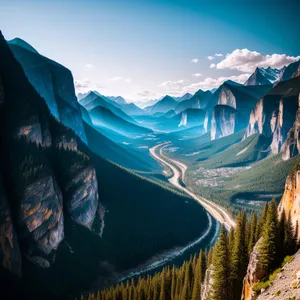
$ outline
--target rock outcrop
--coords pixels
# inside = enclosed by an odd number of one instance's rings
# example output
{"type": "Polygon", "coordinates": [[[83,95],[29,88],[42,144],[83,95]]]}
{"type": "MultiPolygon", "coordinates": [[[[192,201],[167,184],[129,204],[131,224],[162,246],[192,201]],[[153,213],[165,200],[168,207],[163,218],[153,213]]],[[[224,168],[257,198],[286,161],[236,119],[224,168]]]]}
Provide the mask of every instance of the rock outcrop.
{"type": "Polygon", "coordinates": [[[203,283],[201,287],[201,298],[202,300],[206,300],[210,299],[211,292],[213,283],[213,265],[211,264],[207,269],[205,273],[205,278],[203,283]]]}
{"type": "Polygon", "coordinates": [[[275,154],[280,152],[284,143],[288,137],[288,133],[294,124],[296,117],[296,112],[298,108],[298,98],[300,90],[300,82],[299,77],[289,81],[281,83],[275,87],[266,95],[259,100],[250,115],[250,119],[246,131],[244,138],[245,139],[255,133],[261,134],[270,139],[269,153],[275,154]]]}
{"type": "Polygon", "coordinates": [[[244,279],[243,286],[242,296],[241,299],[244,300],[255,300],[257,296],[255,292],[253,290],[253,286],[258,282],[264,278],[266,274],[266,270],[262,265],[260,261],[260,256],[258,250],[259,246],[262,241],[262,237],[256,244],[250,256],[248,267],[247,269],[247,273],[244,279]]]}
{"type": "Polygon", "coordinates": [[[233,107],[225,105],[218,105],[214,107],[211,124],[211,140],[227,136],[234,133],[235,132],[236,118],[236,111],[233,107]]]}
{"type": "Polygon", "coordinates": [[[75,93],[72,73],[68,69],[57,63],[41,55],[35,50],[33,51],[29,49],[30,45],[20,39],[15,39],[8,43],[14,55],[23,68],[29,81],[42,97],[44,98],[51,113],[55,118],[61,121],[65,125],[73,129],[83,142],[87,143],[79,106],[75,93]],[[18,40],[18,43],[14,42],[18,40]]]}
{"type": "MultiPolygon", "coordinates": [[[[41,267],[50,267],[54,262],[56,251],[64,238],[65,228],[65,216],[79,224],[91,229],[94,221],[98,206],[98,185],[95,170],[87,155],[79,151],[79,147],[82,143],[73,130],[65,126],[68,117],[70,121],[75,116],[65,107],[61,110],[64,105],[73,106],[73,100],[69,93],[74,91],[73,83],[68,70],[34,52],[19,47],[18,54],[25,57],[18,57],[21,61],[25,60],[26,75],[1,34],[0,39],[0,69],[1,73],[0,92],[1,107],[0,130],[0,147],[5,144],[4,152],[5,160],[1,159],[0,164],[1,172],[5,176],[6,194],[0,177],[0,265],[16,274],[20,274],[22,269],[21,254],[25,258],[41,267]],[[45,95],[48,108],[43,98],[36,91],[29,81],[33,82],[40,87],[39,93],[45,95]],[[49,112],[50,103],[57,105],[58,111],[49,112]],[[26,65],[30,62],[40,62],[42,66],[26,65]],[[61,121],[56,120],[52,115],[57,114],[61,121]],[[30,55],[34,55],[31,61],[30,55]],[[69,116],[63,117],[65,113],[69,116]]],[[[73,129],[80,133],[80,126],[73,129]]],[[[77,104],[81,121],[81,112],[77,104]]]]}
{"type": "MultiPolygon", "coordinates": [[[[222,135],[217,137],[222,137],[228,135],[238,131],[246,127],[249,116],[252,110],[260,97],[264,94],[269,90],[271,86],[245,86],[229,81],[227,81],[217,89],[217,90],[211,97],[210,101],[205,109],[206,109],[208,118],[208,124],[207,129],[211,128],[214,132],[216,129],[212,126],[215,126],[216,122],[227,124],[226,133],[224,130],[222,135]],[[216,120],[217,111],[221,111],[220,110],[219,106],[227,107],[226,112],[222,116],[224,120],[216,120]],[[234,109],[235,111],[234,118],[233,115],[234,109]]],[[[212,133],[212,139],[215,135],[215,133],[212,133]]]]}
{"type": "Polygon", "coordinates": [[[286,141],[285,141],[281,151],[282,153],[282,157],[285,161],[299,154],[300,152],[300,95],[299,93],[298,100],[298,109],[296,113],[296,119],[293,126],[288,133],[286,141]]]}
{"type": "Polygon", "coordinates": [[[285,265],[277,276],[272,282],[272,285],[269,287],[258,296],[256,300],[269,300],[273,299],[274,300],[278,299],[287,300],[296,300],[300,299],[300,250],[293,256],[293,260],[285,265]]]}
{"type": "Polygon", "coordinates": [[[280,216],[283,210],[284,210],[287,216],[290,212],[291,214],[292,222],[293,226],[297,226],[296,225],[297,220],[299,225],[300,223],[300,168],[299,163],[291,172],[286,179],[285,190],[278,208],[279,214],[280,216]]]}

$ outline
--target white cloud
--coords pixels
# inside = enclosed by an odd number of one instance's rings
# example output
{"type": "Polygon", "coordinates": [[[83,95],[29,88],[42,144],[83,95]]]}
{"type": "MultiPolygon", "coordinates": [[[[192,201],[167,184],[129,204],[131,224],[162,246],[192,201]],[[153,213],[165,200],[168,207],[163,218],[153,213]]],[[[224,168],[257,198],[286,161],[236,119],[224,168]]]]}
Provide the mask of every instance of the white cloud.
{"type": "Polygon", "coordinates": [[[212,56],[207,56],[207,59],[210,60],[214,60],[214,57],[212,56]]]}
{"type": "Polygon", "coordinates": [[[126,78],[123,80],[127,83],[131,83],[132,82],[131,78],[126,78]]]}
{"type": "Polygon", "coordinates": [[[200,89],[207,90],[218,87],[226,81],[231,80],[239,83],[243,83],[248,79],[250,75],[249,73],[244,73],[246,74],[242,74],[235,76],[224,77],[212,78],[207,78],[202,81],[186,86],[183,88],[183,92],[188,92],[193,93],[200,89]]]}
{"type": "Polygon", "coordinates": [[[181,89],[185,81],[186,80],[181,79],[180,80],[174,81],[166,81],[160,84],[159,87],[168,88],[166,89],[176,90],[181,89]]]}
{"type": "Polygon", "coordinates": [[[216,66],[216,64],[212,63],[210,66],[210,68],[215,68],[216,66]]]}
{"type": "Polygon", "coordinates": [[[77,93],[84,93],[92,90],[96,90],[101,88],[101,89],[105,88],[105,87],[98,83],[94,82],[89,79],[76,79],[74,80],[74,84],[76,92],[77,93]]]}
{"type": "Polygon", "coordinates": [[[216,57],[223,57],[223,54],[219,53],[215,54],[216,57]]]}
{"type": "Polygon", "coordinates": [[[279,54],[263,55],[260,53],[255,51],[251,51],[247,49],[237,49],[232,52],[227,54],[225,59],[223,59],[220,63],[216,64],[216,69],[227,69],[238,70],[242,72],[253,72],[256,67],[264,67],[281,68],[287,65],[300,59],[300,56],[295,57],[293,56],[289,56],[285,54],[279,54]]]}
{"type": "Polygon", "coordinates": [[[199,77],[203,75],[200,73],[196,73],[191,76],[195,77],[199,77]]]}
{"type": "Polygon", "coordinates": [[[194,63],[198,63],[199,61],[199,59],[197,58],[195,58],[190,61],[190,62],[194,63]]]}
{"type": "Polygon", "coordinates": [[[90,69],[94,67],[92,64],[89,63],[85,65],[85,67],[90,69]]]}

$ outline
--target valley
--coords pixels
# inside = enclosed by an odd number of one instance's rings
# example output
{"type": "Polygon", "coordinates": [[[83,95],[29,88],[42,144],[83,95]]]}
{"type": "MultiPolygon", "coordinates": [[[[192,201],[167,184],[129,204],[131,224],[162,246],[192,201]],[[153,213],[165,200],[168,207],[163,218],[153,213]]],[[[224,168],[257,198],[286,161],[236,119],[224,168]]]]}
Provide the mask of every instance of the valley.
{"type": "MultiPolygon", "coordinates": [[[[118,8],[110,3],[84,2],[62,3],[66,10],[62,16],[56,11],[52,29],[41,34],[39,24],[43,18],[36,18],[36,33],[32,35],[27,25],[20,32],[26,39],[11,37],[11,26],[0,31],[0,200],[0,296],[6,299],[150,300],[252,300],[279,295],[280,276],[289,276],[283,287],[291,300],[300,285],[300,278],[290,286],[293,268],[299,268],[300,223],[300,57],[289,43],[278,43],[277,51],[290,47],[286,53],[274,53],[270,41],[251,40],[241,25],[236,36],[228,35],[236,6],[232,6],[228,16],[211,7],[204,1],[156,4],[155,9],[147,2],[138,19],[132,13],[140,4],[118,8]],[[201,16],[193,8],[201,4],[214,15],[208,28],[204,10],[201,16]],[[257,50],[239,49],[236,45],[248,45],[246,35],[257,50]],[[223,37],[211,33],[218,25],[222,30],[223,37]],[[70,12],[79,9],[73,21],[70,12]],[[145,21],[155,15],[159,21],[145,21]],[[68,19],[68,26],[59,26],[68,19]],[[202,38],[197,37],[203,26],[202,38]],[[225,18],[223,23],[216,22],[220,18],[225,18]]],[[[290,29],[272,35],[287,38],[290,29]]],[[[255,22],[259,22],[259,10],[255,10],[255,22]]],[[[43,5],[31,9],[45,10],[43,5]]]]}

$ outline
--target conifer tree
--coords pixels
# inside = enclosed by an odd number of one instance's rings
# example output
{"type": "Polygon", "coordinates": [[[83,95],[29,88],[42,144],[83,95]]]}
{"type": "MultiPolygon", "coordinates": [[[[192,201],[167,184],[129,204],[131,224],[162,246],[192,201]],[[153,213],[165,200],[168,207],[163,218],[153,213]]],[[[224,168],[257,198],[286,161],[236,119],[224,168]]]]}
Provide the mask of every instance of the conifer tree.
{"type": "Polygon", "coordinates": [[[213,271],[212,278],[213,276],[212,293],[212,300],[231,300],[230,293],[228,286],[229,275],[230,275],[228,256],[229,257],[228,241],[226,231],[224,226],[222,226],[218,240],[214,248],[213,257],[213,271]]]}
{"type": "Polygon", "coordinates": [[[257,222],[257,218],[256,214],[252,214],[251,218],[250,227],[249,237],[248,250],[248,254],[250,255],[255,244],[257,240],[256,239],[256,234],[257,222]]]}
{"type": "Polygon", "coordinates": [[[206,264],[206,259],[205,254],[202,249],[201,249],[198,260],[200,261],[200,280],[202,284],[205,278],[205,275],[207,267],[206,264]]]}
{"type": "Polygon", "coordinates": [[[245,212],[240,212],[237,218],[237,223],[235,231],[234,242],[231,258],[231,271],[230,282],[232,289],[232,298],[237,300],[240,296],[242,291],[243,281],[247,268],[248,262],[248,244],[246,240],[245,232],[246,228],[246,216],[245,212]]]}
{"type": "Polygon", "coordinates": [[[159,300],[163,300],[167,299],[165,297],[165,269],[163,269],[160,275],[161,279],[160,287],[160,291],[159,300]]]}
{"type": "Polygon", "coordinates": [[[295,229],[295,236],[294,234],[296,243],[296,248],[300,247],[299,246],[299,236],[298,238],[299,234],[299,227],[298,220],[296,220],[295,229]]]}
{"type": "Polygon", "coordinates": [[[296,242],[295,238],[294,231],[291,218],[291,212],[289,211],[287,220],[286,221],[284,233],[284,241],[285,255],[289,255],[294,254],[294,253],[296,250],[296,242]]]}
{"type": "Polygon", "coordinates": [[[256,233],[256,240],[257,240],[261,237],[263,230],[264,227],[266,222],[269,205],[267,201],[265,204],[259,220],[256,233]]]}
{"type": "Polygon", "coordinates": [[[275,210],[274,207],[274,202],[272,199],[272,202],[267,212],[267,217],[264,228],[263,229],[262,236],[263,238],[261,244],[260,244],[258,249],[260,254],[260,260],[264,268],[266,268],[266,269],[268,273],[271,269],[276,258],[276,247],[277,233],[276,235],[277,227],[277,213],[276,202],[275,205],[275,210]]]}
{"type": "Polygon", "coordinates": [[[192,300],[197,300],[201,299],[201,291],[202,275],[201,266],[200,255],[199,258],[197,261],[195,270],[194,275],[194,279],[192,293],[192,300]]]}

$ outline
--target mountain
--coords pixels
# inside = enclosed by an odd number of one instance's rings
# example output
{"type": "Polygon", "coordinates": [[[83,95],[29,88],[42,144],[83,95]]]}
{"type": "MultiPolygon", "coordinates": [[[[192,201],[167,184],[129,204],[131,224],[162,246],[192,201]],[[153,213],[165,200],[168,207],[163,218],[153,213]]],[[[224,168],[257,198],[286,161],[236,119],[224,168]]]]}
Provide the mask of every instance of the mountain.
{"type": "Polygon", "coordinates": [[[178,97],[174,97],[172,98],[179,102],[190,99],[193,95],[189,93],[185,93],[183,96],[178,97]]]}
{"type": "Polygon", "coordinates": [[[275,84],[276,84],[279,82],[284,81],[300,76],[300,60],[297,61],[293,63],[292,63],[286,67],[284,67],[281,71],[280,75],[275,84]]]}
{"type": "Polygon", "coordinates": [[[157,122],[153,125],[154,129],[162,131],[169,132],[176,131],[191,127],[203,125],[205,116],[205,111],[200,109],[187,109],[178,114],[174,115],[174,111],[169,111],[169,117],[165,116],[165,115],[157,119],[157,122]]]}
{"type": "Polygon", "coordinates": [[[115,102],[119,104],[127,104],[126,100],[122,97],[120,96],[106,96],[106,97],[115,102]]]}
{"type": "Polygon", "coordinates": [[[140,126],[128,121],[117,115],[107,108],[99,105],[89,111],[90,116],[95,127],[104,127],[114,131],[127,137],[133,138],[137,135],[148,134],[152,132],[151,130],[140,126]]]}
{"type": "Polygon", "coordinates": [[[73,83],[73,77],[71,72],[63,66],[41,55],[29,45],[21,39],[15,39],[8,42],[10,47],[10,48],[18,61],[22,66],[30,82],[38,92],[45,100],[52,115],[59,120],[65,125],[73,129],[84,142],[86,142],[86,138],[81,117],[80,109],[77,100],[73,83]]]}
{"type": "Polygon", "coordinates": [[[178,103],[178,102],[171,97],[167,95],[162,99],[152,106],[149,106],[145,108],[145,111],[149,113],[150,114],[154,114],[158,112],[164,113],[170,110],[175,108],[178,103]]]}
{"type": "MultiPolygon", "coordinates": [[[[270,144],[268,150],[269,154],[274,154],[278,153],[283,149],[285,151],[290,147],[282,147],[287,139],[288,135],[296,120],[298,105],[298,99],[300,91],[300,77],[298,77],[290,80],[281,82],[277,85],[268,93],[258,101],[250,115],[249,123],[244,138],[251,136],[253,134],[258,133],[270,138],[270,144]]],[[[298,154],[296,150],[294,154],[298,154]]],[[[288,155],[289,157],[291,152],[290,151],[288,155]]],[[[287,155],[286,151],[284,155],[287,155]]]]}
{"type": "Polygon", "coordinates": [[[196,108],[201,109],[205,108],[212,94],[209,90],[205,92],[201,90],[198,90],[195,94],[188,99],[186,100],[181,101],[175,108],[175,111],[178,113],[186,109],[191,108],[196,108]]]}
{"type": "Polygon", "coordinates": [[[38,54],[38,51],[35,49],[29,44],[25,41],[19,38],[15,38],[7,42],[11,45],[15,45],[23,48],[34,53],[38,54]]]}
{"type": "Polygon", "coordinates": [[[110,102],[112,100],[109,100],[109,102],[104,98],[98,95],[97,93],[93,92],[89,92],[89,94],[78,102],[89,111],[93,110],[95,108],[100,106],[101,107],[106,108],[112,112],[112,113],[121,118],[125,120],[134,124],[136,123],[135,120],[134,120],[120,109],[110,102]]]}
{"type": "Polygon", "coordinates": [[[243,129],[247,126],[250,114],[252,110],[255,106],[259,98],[269,91],[272,87],[271,85],[265,86],[245,86],[228,81],[221,85],[218,89],[211,97],[205,109],[207,112],[207,126],[206,130],[212,128],[211,137],[213,139],[217,137],[223,137],[234,132],[237,132],[243,129]],[[218,127],[215,127],[216,123],[218,127]]]}
{"type": "Polygon", "coordinates": [[[89,148],[95,153],[101,157],[105,159],[109,160],[117,164],[126,168],[135,170],[144,171],[151,171],[155,168],[151,159],[151,162],[141,159],[140,155],[139,155],[131,150],[121,146],[115,143],[95,129],[94,127],[86,123],[84,123],[89,148]]]}
{"type": "Polygon", "coordinates": [[[134,101],[135,104],[139,107],[143,109],[149,106],[152,106],[162,99],[162,98],[158,99],[154,99],[142,101],[134,101]]]}
{"type": "MultiPolygon", "coordinates": [[[[203,235],[208,223],[208,217],[203,208],[189,198],[185,197],[178,193],[172,193],[162,185],[157,185],[145,178],[112,163],[92,152],[78,137],[73,130],[65,126],[51,115],[45,101],[30,83],[23,69],[14,56],[1,33],[0,38],[0,143],[2,154],[0,158],[0,204],[1,208],[0,221],[0,263],[1,295],[6,299],[21,299],[15,294],[22,294],[21,298],[36,299],[75,298],[77,294],[96,286],[100,287],[113,282],[127,271],[142,265],[157,255],[170,251],[175,246],[181,248],[203,235]]],[[[99,139],[92,132],[90,139],[99,139]]],[[[104,145],[94,144],[94,148],[106,145],[102,138],[104,145]]]]}
{"type": "Polygon", "coordinates": [[[124,104],[120,104],[121,109],[127,114],[130,115],[134,116],[137,115],[141,115],[145,113],[143,109],[140,108],[133,103],[128,103],[124,104]]]}
{"type": "Polygon", "coordinates": [[[265,68],[261,68],[257,67],[254,72],[245,83],[245,86],[262,85],[269,85],[274,83],[279,78],[281,71],[282,70],[274,69],[270,68],[272,67],[265,68]]]}

